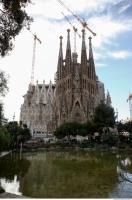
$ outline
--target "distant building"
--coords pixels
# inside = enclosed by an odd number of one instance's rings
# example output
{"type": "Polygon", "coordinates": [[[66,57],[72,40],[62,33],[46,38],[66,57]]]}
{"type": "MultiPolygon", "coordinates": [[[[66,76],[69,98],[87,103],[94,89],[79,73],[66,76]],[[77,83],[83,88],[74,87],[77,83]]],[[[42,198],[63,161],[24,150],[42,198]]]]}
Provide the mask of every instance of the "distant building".
{"type": "MultiPolygon", "coordinates": [[[[95,107],[102,102],[105,102],[105,97],[104,84],[100,81],[96,75],[92,47],[91,37],[89,37],[89,56],[87,59],[87,54],[85,36],[85,32],[86,31],[82,30],[82,38],[81,59],[80,64],[77,60],[78,56],[76,52],[72,53],[71,49],[70,38],[70,31],[68,28],[67,33],[67,41],[66,54],[65,58],[63,57],[62,42],[62,36],[60,36],[60,43],[58,61],[56,76],[56,80],[55,84],[50,83],[48,84],[43,83],[34,85],[30,84],[27,92],[24,96],[24,102],[21,108],[20,120],[24,123],[29,127],[31,131],[33,136],[37,135],[41,135],[47,133],[51,133],[56,127],[65,122],[70,122],[74,121],[82,123],[89,121],[93,115],[95,110],[95,107]]],[[[106,101],[110,106],[110,98],[107,97],[106,101]]]]}

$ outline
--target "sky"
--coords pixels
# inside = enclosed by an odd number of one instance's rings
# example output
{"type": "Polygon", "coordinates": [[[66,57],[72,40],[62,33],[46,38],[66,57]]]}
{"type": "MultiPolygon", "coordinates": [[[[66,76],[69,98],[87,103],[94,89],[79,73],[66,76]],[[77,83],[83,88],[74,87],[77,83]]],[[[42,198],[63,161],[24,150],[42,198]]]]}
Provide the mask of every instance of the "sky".
{"type": "MultiPolygon", "coordinates": [[[[118,120],[130,118],[129,107],[127,100],[130,92],[132,92],[132,43],[132,0],[63,0],[64,3],[77,15],[85,19],[88,25],[97,35],[95,37],[86,29],[86,38],[87,54],[88,52],[88,37],[92,36],[93,51],[95,62],[96,73],[99,78],[99,80],[103,82],[105,86],[105,92],[109,91],[111,96],[113,108],[118,110],[118,120]]],[[[37,43],[34,74],[34,82],[38,81],[40,84],[44,81],[48,84],[50,80],[54,83],[54,76],[57,69],[57,64],[59,49],[59,38],[61,34],[63,37],[63,54],[65,55],[67,36],[67,29],[70,29],[71,47],[73,52],[74,46],[74,33],[71,25],[69,24],[61,13],[62,12],[66,15],[74,26],[78,29],[78,33],[81,34],[82,26],[74,16],[69,12],[56,0],[32,0],[32,4],[29,4],[25,11],[35,20],[31,25],[31,32],[38,35],[36,36],[41,40],[41,44],[37,43]]],[[[31,80],[32,59],[33,51],[33,37],[31,33],[24,28],[14,41],[14,49],[5,57],[0,59],[0,69],[6,72],[9,80],[8,81],[9,91],[6,96],[2,99],[4,104],[4,112],[5,116],[8,120],[12,120],[15,112],[15,120],[19,120],[21,103],[23,105],[23,95],[27,92],[29,84],[31,80]]],[[[77,44],[78,62],[80,62],[81,44],[81,40],[77,35],[77,44]]]]}

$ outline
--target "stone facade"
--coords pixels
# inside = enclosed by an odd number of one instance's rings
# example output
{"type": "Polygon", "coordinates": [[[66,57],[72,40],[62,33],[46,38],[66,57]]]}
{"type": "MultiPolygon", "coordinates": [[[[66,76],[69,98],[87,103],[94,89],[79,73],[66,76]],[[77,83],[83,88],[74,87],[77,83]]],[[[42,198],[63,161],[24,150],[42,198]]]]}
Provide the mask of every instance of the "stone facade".
{"type": "Polygon", "coordinates": [[[71,53],[70,34],[70,30],[67,30],[67,40],[66,55],[63,59],[62,40],[62,36],[60,36],[60,44],[56,77],[56,83],[54,84],[51,83],[46,85],[44,81],[43,84],[38,84],[34,85],[30,84],[26,95],[24,95],[24,102],[21,108],[20,120],[29,127],[33,135],[37,133],[38,134],[48,133],[52,132],[56,127],[65,122],[70,122],[74,121],[82,123],[86,122],[92,118],[93,114],[96,106],[100,103],[105,101],[104,84],[98,80],[98,78],[96,75],[92,47],[91,37],[89,37],[89,56],[87,59],[87,53],[85,41],[85,32],[86,31],[82,30],[82,40],[81,59],[80,64],[77,60],[78,56],[76,52],[71,53]]]}
{"type": "Polygon", "coordinates": [[[75,51],[72,55],[71,51],[70,38],[70,30],[67,30],[68,34],[67,35],[67,39],[66,56],[64,60],[63,58],[62,45],[62,37],[60,37],[60,47],[58,60],[57,75],[56,85],[55,108],[55,112],[57,121],[57,125],[59,125],[65,122],[70,121],[68,122],[75,121],[83,123],[86,122],[91,119],[92,115],[93,115],[96,104],[96,100],[98,91],[96,74],[95,69],[92,49],[91,36],[89,39],[89,58],[87,58],[87,54],[85,40],[85,32],[86,31],[82,30],[82,43],[81,56],[81,60],[80,64],[77,60],[78,55],[75,51]]]}
{"type": "Polygon", "coordinates": [[[46,85],[44,81],[43,84],[38,84],[38,83],[35,85],[30,84],[27,92],[24,96],[24,102],[21,107],[20,120],[24,124],[26,124],[31,131],[32,135],[35,136],[36,134],[39,135],[52,132],[53,130],[53,109],[54,99],[55,85],[50,82],[50,84],[46,85]]]}

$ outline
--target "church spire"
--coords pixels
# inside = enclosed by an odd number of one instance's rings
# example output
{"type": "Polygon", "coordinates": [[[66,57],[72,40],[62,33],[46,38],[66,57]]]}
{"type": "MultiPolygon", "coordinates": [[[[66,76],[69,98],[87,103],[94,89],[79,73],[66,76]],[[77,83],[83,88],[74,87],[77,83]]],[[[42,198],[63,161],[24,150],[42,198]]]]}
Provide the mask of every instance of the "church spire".
{"type": "Polygon", "coordinates": [[[91,43],[92,37],[89,37],[89,69],[90,71],[89,72],[90,78],[95,79],[96,79],[95,67],[93,55],[92,46],[92,41],[91,43]]]}
{"type": "Polygon", "coordinates": [[[67,37],[67,43],[66,54],[66,58],[70,58],[69,57],[71,58],[71,51],[70,38],[70,29],[67,29],[67,34],[68,32],[67,37]]]}
{"type": "Polygon", "coordinates": [[[81,57],[81,64],[86,64],[87,62],[87,54],[86,50],[85,37],[85,31],[83,28],[82,33],[82,44],[81,57]]]}
{"type": "Polygon", "coordinates": [[[61,35],[59,39],[60,39],[60,46],[58,59],[58,63],[57,70],[58,74],[57,78],[58,78],[62,75],[61,74],[63,63],[63,54],[62,45],[62,41],[63,37],[61,35]]]}
{"type": "Polygon", "coordinates": [[[111,106],[112,103],[110,94],[108,90],[107,91],[106,100],[106,104],[107,106],[111,106]]]}
{"type": "Polygon", "coordinates": [[[91,43],[92,37],[87,38],[89,39],[89,59],[92,59],[93,61],[93,56],[92,45],[92,41],[91,43]]]}
{"type": "Polygon", "coordinates": [[[70,29],[67,29],[67,41],[66,54],[66,61],[65,59],[66,63],[66,71],[68,72],[70,70],[71,62],[71,51],[70,38],[70,29]]]}

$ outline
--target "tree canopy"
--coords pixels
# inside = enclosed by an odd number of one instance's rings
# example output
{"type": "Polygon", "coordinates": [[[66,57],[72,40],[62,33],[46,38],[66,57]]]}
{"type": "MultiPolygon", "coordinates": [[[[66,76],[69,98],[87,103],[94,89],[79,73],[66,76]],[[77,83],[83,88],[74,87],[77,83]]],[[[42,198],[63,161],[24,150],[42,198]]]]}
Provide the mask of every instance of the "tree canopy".
{"type": "Polygon", "coordinates": [[[1,56],[5,56],[7,53],[13,49],[13,39],[14,39],[16,35],[18,35],[22,28],[26,26],[28,29],[31,21],[32,21],[31,17],[28,16],[24,8],[28,5],[27,4],[31,2],[30,0],[0,0],[0,54],[1,56]]]}
{"type": "Polygon", "coordinates": [[[113,108],[109,106],[105,105],[107,104],[102,103],[95,108],[94,119],[93,118],[94,123],[101,127],[106,127],[110,126],[108,127],[113,127],[115,123],[115,113],[113,108]]]}

